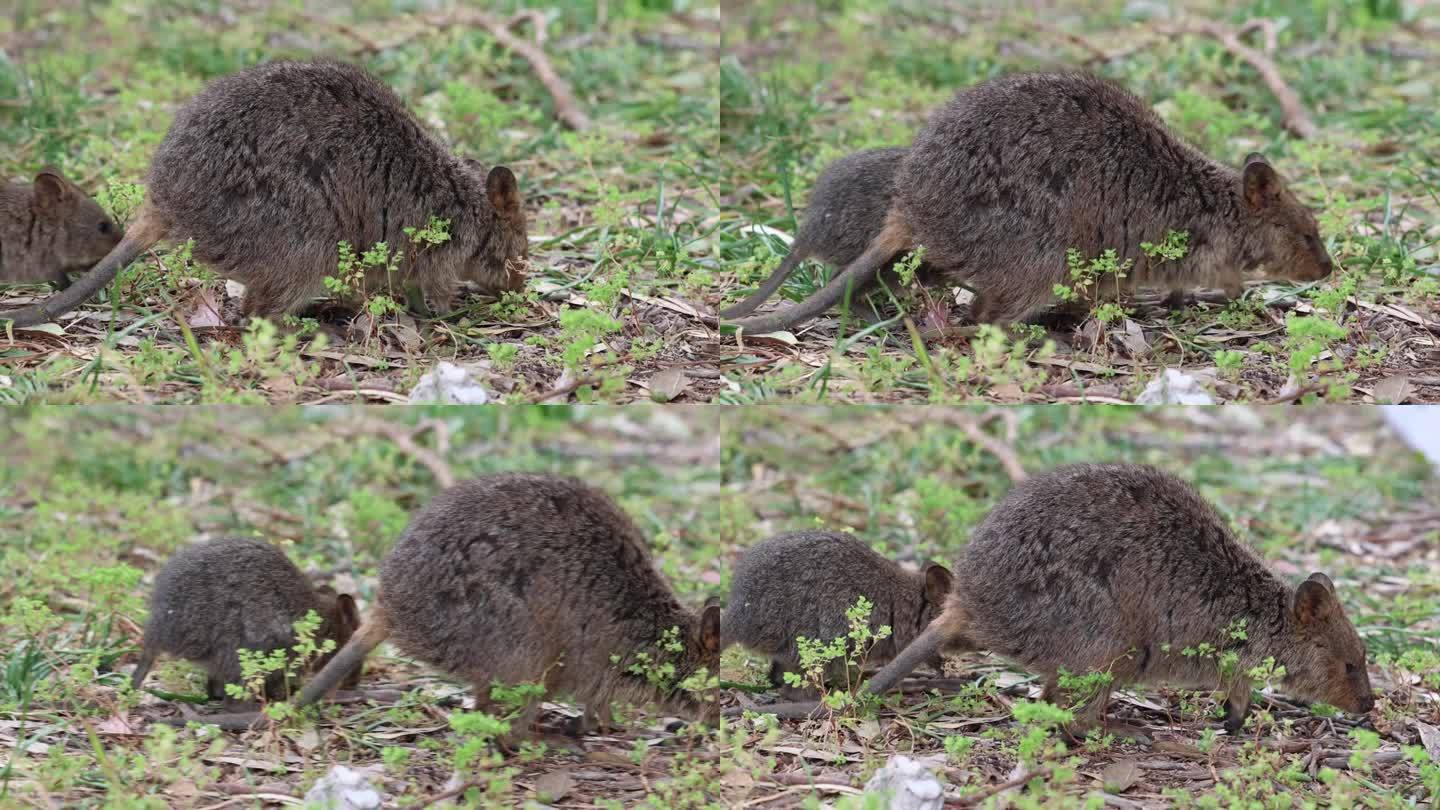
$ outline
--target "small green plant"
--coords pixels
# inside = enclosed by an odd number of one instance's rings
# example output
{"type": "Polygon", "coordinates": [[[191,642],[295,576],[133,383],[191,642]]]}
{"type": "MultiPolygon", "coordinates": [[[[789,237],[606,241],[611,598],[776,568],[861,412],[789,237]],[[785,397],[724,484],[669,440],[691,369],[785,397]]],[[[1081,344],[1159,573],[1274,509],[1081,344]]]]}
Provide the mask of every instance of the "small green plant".
{"type": "Polygon", "coordinates": [[[1330,319],[1318,316],[1300,316],[1292,312],[1287,314],[1285,323],[1287,336],[1286,343],[1289,353],[1289,367],[1292,373],[1299,375],[1305,373],[1318,357],[1334,343],[1347,337],[1349,332],[1345,327],[1330,319]]]}
{"type": "Polygon", "coordinates": [[[1103,693],[1113,681],[1113,675],[1108,671],[1102,672],[1098,671],[1075,675],[1062,668],[1058,674],[1058,683],[1060,688],[1071,696],[1073,705],[1077,706],[1086,705],[1103,693]]]}
{"type": "Polygon", "coordinates": [[[926,250],[922,244],[909,252],[898,262],[893,267],[902,286],[909,287],[916,283],[916,272],[922,263],[926,250]]]}
{"type": "Polygon", "coordinates": [[[869,618],[875,606],[862,595],[846,612],[848,631],[846,636],[828,640],[821,640],[797,637],[797,647],[802,672],[786,672],[784,676],[787,684],[794,688],[814,688],[820,693],[824,702],[831,710],[840,711],[855,706],[857,702],[852,692],[857,683],[851,677],[860,670],[869,653],[877,643],[891,635],[891,627],[883,626],[872,630],[869,618]],[[843,667],[845,674],[844,689],[830,689],[827,680],[829,675],[843,667]]]}
{"type": "Polygon", "coordinates": [[[1161,243],[1142,242],[1140,246],[1145,255],[1158,263],[1165,261],[1176,261],[1188,254],[1188,231],[1179,231],[1169,230],[1161,243]]]}
{"type": "MultiPolygon", "coordinates": [[[[307,666],[322,656],[334,651],[335,643],[332,638],[317,643],[316,637],[323,620],[316,611],[312,610],[293,624],[297,643],[287,649],[282,647],[271,651],[262,651],[243,649],[238,650],[241,669],[241,682],[237,684],[225,684],[224,689],[230,698],[241,701],[251,700],[261,702],[265,701],[267,680],[283,679],[287,686],[296,681],[307,666]]],[[[273,719],[284,719],[272,714],[273,719]]]]}
{"type": "Polygon", "coordinates": [[[1071,281],[1071,285],[1055,284],[1054,293],[1059,301],[1068,302],[1082,301],[1093,304],[1101,300],[1098,292],[1101,284],[1113,280],[1114,290],[1117,295],[1124,290],[1121,282],[1135,262],[1130,258],[1120,263],[1117,251],[1113,248],[1105,250],[1098,258],[1086,259],[1077,248],[1071,248],[1066,251],[1066,263],[1071,281]]]}

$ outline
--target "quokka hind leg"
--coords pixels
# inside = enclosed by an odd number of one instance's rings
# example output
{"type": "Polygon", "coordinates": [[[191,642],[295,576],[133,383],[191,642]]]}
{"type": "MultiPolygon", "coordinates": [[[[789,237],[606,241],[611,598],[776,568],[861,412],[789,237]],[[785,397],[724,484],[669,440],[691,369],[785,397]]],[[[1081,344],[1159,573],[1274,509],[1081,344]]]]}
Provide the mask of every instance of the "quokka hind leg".
{"type": "MultiPolygon", "coordinates": [[[[1092,730],[1102,725],[1105,710],[1108,705],[1111,693],[1111,684],[1106,684],[1099,687],[1098,692],[1082,705],[1072,706],[1073,720],[1064,727],[1062,735],[1067,742],[1073,745],[1082,743],[1085,736],[1092,730]]],[[[1056,677],[1054,690],[1047,681],[1046,690],[1053,692],[1058,690],[1058,677],[1056,677]]]]}
{"type": "Polygon", "coordinates": [[[275,276],[264,275],[256,277],[251,277],[246,285],[241,307],[241,322],[245,323],[254,318],[263,318],[269,320],[278,327],[283,326],[283,316],[300,308],[309,300],[309,296],[296,290],[291,281],[275,276]]]}
{"type": "Polygon", "coordinates": [[[1022,289],[989,289],[982,292],[977,292],[972,305],[972,317],[977,324],[991,324],[999,327],[1003,327],[1023,321],[1031,314],[1039,310],[1049,303],[1051,296],[1048,290],[1043,296],[1035,296],[1022,289]]]}
{"type": "Polygon", "coordinates": [[[1225,713],[1224,727],[1229,734],[1234,735],[1239,733],[1243,729],[1245,720],[1250,708],[1253,683],[1246,677],[1237,681],[1231,685],[1227,693],[1223,706],[1225,713]]]}

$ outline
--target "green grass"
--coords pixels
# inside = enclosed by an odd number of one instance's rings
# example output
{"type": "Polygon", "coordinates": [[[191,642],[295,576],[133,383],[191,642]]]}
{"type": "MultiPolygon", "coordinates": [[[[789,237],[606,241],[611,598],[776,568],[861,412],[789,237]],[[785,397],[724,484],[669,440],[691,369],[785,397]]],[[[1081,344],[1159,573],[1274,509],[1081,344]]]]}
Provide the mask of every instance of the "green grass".
{"type": "MultiPolygon", "coordinates": [[[[367,666],[368,703],[326,708],[324,721],[287,721],[275,736],[178,733],[152,723],[204,689],[195,666],[165,659],[139,696],[128,689],[154,576],[171,552],[201,538],[239,534],[278,542],[299,565],[374,605],[378,565],[412,514],[437,492],[434,470],[387,438],[402,429],[461,477],[497,471],[546,471],[579,475],[611,493],[643,529],[663,574],[688,606],[727,594],[731,569],[745,548],[775,533],[809,527],[851,531],[897,561],[954,560],[970,530],[1012,484],[999,460],[946,422],[946,413],[915,408],[759,406],[741,409],[521,408],[36,408],[14,411],[0,428],[8,462],[0,471],[0,683],[0,740],[33,747],[0,769],[1,805],[164,807],[168,797],[192,796],[199,807],[254,789],[298,798],[334,763],[376,768],[374,780],[399,802],[436,796],[455,769],[498,807],[536,798],[537,780],[565,770],[573,776],[568,803],[723,808],[785,792],[780,807],[831,795],[829,787],[785,787],[806,772],[851,792],[895,752],[925,758],[948,784],[948,796],[1003,782],[1017,761],[1057,768],[1028,787],[1028,798],[1047,807],[1079,802],[1094,787],[1076,777],[1128,759],[1150,763],[1125,798],[1158,802],[1166,789],[1227,789],[1340,804],[1348,794],[1381,807],[1437,790],[1423,763],[1387,759],[1416,741],[1415,721],[1432,724],[1440,683],[1440,573],[1435,566],[1437,479],[1427,466],[1388,436],[1374,408],[1124,409],[1100,406],[1007,408],[995,413],[967,410],[1032,473],[1068,462],[1118,460],[1155,463],[1192,481],[1286,578],[1327,571],[1369,648],[1372,681],[1382,695],[1370,740],[1350,737],[1353,719],[1326,717],[1286,702],[1260,702],[1256,728],[1237,740],[1207,732],[1214,696],[1161,687],[1135,689],[1145,706],[1117,701],[1111,712],[1147,724],[1157,743],[1147,748],[1112,743],[1061,753],[1046,716],[1015,707],[1024,675],[975,654],[951,659],[944,695],[913,695],[876,715],[851,709],[819,724],[762,729],[743,721],[696,735],[664,733],[644,710],[617,733],[530,748],[499,756],[476,716],[455,705],[466,686],[384,648],[367,666]],[[1372,774],[1337,766],[1331,776],[1277,781],[1264,774],[1303,767],[1313,744],[1329,758],[1378,757],[1372,774]]],[[[764,684],[764,662],[735,647],[725,653],[721,678],[732,684],[764,684]]]]}
{"type": "MultiPolygon", "coordinates": [[[[108,315],[68,325],[63,334],[24,330],[0,349],[0,373],[11,381],[0,393],[8,401],[75,402],[144,399],[177,402],[273,402],[398,399],[440,359],[472,366],[489,390],[507,400],[525,402],[577,378],[587,381],[574,395],[584,401],[645,400],[649,377],[671,366],[688,366],[709,338],[695,317],[649,300],[693,300],[714,284],[713,213],[719,166],[714,155],[716,10],[681,0],[535,5],[546,24],[546,51],[595,124],[587,133],[570,132],[554,119],[552,100],[526,61],[502,49],[487,33],[462,26],[427,28],[413,5],[369,0],[313,14],[290,2],[250,2],[234,13],[206,0],[158,3],[80,2],[42,4],[24,1],[16,18],[0,22],[0,41],[8,46],[0,70],[0,174],[25,179],[52,162],[123,217],[133,208],[111,199],[122,193],[137,198],[150,159],[179,106],[214,78],[269,59],[329,56],[361,63],[384,81],[458,153],[515,170],[531,221],[533,276],[527,295],[496,303],[472,297],[459,315],[431,324],[394,316],[340,345],[274,341],[232,328],[199,329],[193,342],[178,323],[196,306],[190,280],[200,278],[218,295],[219,281],[174,257],[173,245],[135,264],[111,288],[120,317],[107,326],[108,315]],[[509,363],[493,363],[498,347],[509,347],[509,363]]],[[[708,399],[709,380],[691,377],[684,398],[708,399]]],[[[492,5],[497,17],[523,5],[509,0],[492,5]]],[[[349,313],[320,312],[343,329],[349,313]]],[[[6,298],[46,290],[13,287],[6,298]]],[[[527,23],[515,29],[521,38],[535,35],[527,23]]]]}
{"type": "MultiPolygon", "coordinates": [[[[1097,343],[1065,331],[966,341],[917,347],[899,322],[856,338],[865,324],[830,316],[792,341],[749,341],[740,352],[732,335],[726,402],[794,398],[810,401],[1014,400],[1090,396],[1131,400],[1167,366],[1202,375],[1220,400],[1269,400],[1300,387],[1307,399],[1380,402],[1405,378],[1414,401],[1440,399],[1432,364],[1397,347],[1409,339],[1430,345],[1440,314],[1440,86],[1434,81],[1436,12],[1433,5],[1296,0],[1219,4],[1202,0],[1171,4],[1179,15],[1239,24],[1257,17],[1277,25],[1276,63],[1311,112],[1321,132],[1306,142],[1284,132],[1278,106],[1254,70],[1205,37],[1156,37],[1141,5],[1085,0],[1042,11],[979,4],[835,2],[812,14],[806,4],[767,0],[725,9],[726,55],[720,69],[721,146],[741,198],[720,214],[721,250],[727,265],[720,305],[737,300],[767,276],[787,250],[782,240],[752,230],[756,226],[794,234],[813,181],[830,161],[857,150],[908,143],[932,109],[958,89],[1010,71],[1085,68],[1121,82],[1150,102],[1174,130],[1221,161],[1236,165],[1249,151],[1263,151],[1319,215],[1322,235],[1342,270],[1317,286],[1253,288],[1243,302],[1226,307],[1211,304],[1174,313],[1153,306],[1131,307],[1126,319],[1149,345],[1143,352],[1106,336],[1097,343]],[[1301,311],[1330,325],[1324,336],[1276,332],[1296,304],[1301,311]],[[1014,360],[996,365],[981,358],[988,351],[1014,360]],[[1414,312],[1427,327],[1391,306],[1414,312]],[[1270,290],[1288,294],[1271,304],[1270,290]]],[[[835,270],[812,261],[802,266],[782,288],[778,306],[814,293],[835,270]]]]}

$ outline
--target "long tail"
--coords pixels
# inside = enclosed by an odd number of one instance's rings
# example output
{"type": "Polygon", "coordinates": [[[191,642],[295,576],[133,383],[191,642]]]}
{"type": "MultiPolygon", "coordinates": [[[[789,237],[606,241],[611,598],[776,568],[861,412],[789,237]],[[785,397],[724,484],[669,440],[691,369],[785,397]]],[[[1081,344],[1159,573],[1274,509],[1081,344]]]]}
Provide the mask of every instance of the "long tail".
{"type": "Polygon", "coordinates": [[[364,622],[348,642],[335,655],[306,685],[294,701],[296,708],[310,705],[331,692],[348,676],[362,666],[365,658],[389,636],[389,628],[382,607],[375,609],[373,618],[364,622]]]}
{"type": "Polygon", "coordinates": [[[934,656],[952,636],[943,614],[931,622],[925,631],[913,640],[890,662],[868,681],[867,688],[871,694],[881,694],[890,690],[917,667],[934,656]]]}
{"type": "MultiPolygon", "coordinates": [[[[364,660],[389,634],[389,628],[382,607],[376,609],[374,616],[363,624],[340,651],[305,686],[292,703],[299,709],[312,704],[332,691],[353,671],[362,665],[364,660]]],[[[214,725],[228,731],[242,731],[253,727],[265,717],[261,711],[207,715],[196,718],[169,718],[158,721],[170,725],[183,726],[192,721],[214,725]]]]}
{"type": "Polygon", "coordinates": [[[836,305],[850,289],[859,291],[872,282],[878,274],[896,254],[909,248],[909,231],[892,216],[882,231],[871,242],[864,253],[837,275],[823,288],[801,303],[782,311],[730,322],[739,330],[749,334],[764,334],[789,328],[812,319],[836,305]]]}
{"type": "Polygon", "coordinates": [[[143,651],[140,659],[132,675],[132,688],[137,691],[142,687],[143,683],[154,663],[156,654],[146,647],[143,651]]]}
{"type": "Polygon", "coordinates": [[[729,320],[750,314],[776,292],[801,261],[810,254],[809,248],[796,240],[789,253],[775,271],[756,291],[740,302],[720,312],[721,319],[729,320]]]}
{"type": "Polygon", "coordinates": [[[0,322],[7,321],[18,327],[32,326],[52,321],[59,316],[74,309],[92,297],[111,282],[122,269],[164,236],[164,227],[151,209],[146,207],[133,225],[126,230],[124,238],[93,268],[77,282],[34,306],[8,312],[0,312],[0,322]]]}

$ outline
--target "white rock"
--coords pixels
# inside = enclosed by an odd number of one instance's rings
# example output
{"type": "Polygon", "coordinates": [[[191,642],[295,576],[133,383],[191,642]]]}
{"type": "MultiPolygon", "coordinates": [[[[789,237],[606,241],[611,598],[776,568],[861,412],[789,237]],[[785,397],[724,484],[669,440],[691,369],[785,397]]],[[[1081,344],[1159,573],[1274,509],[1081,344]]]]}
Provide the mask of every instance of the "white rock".
{"type": "Polygon", "coordinates": [[[487,404],[491,398],[487,390],[474,378],[469,370],[446,361],[442,361],[423,376],[410,392],[409,400],[410,404],[423,403],[458,404],[487,404]]]}
{"type": "Polygon", "coordinates": [[[1170,404],[1197,405],[1211,405],[1215,404],[1213,399],[1196,378],[1174,369],[1165,369],[1162,376],[1150,382],[1136,399],[1134,404],[1143,405],[1170,404]]]}
{"type": "Polygon", "coordinates": [[[370,779],[373,772],[369,770],[355,770],[342,765],[335,765],[305,794],[305,807],[315,810],[373,810],[382,806],[382,797],[378,789],[371,784],[370,779]]]}
{"type": "Polygon", "coordinates": [[[864,790],[867,795],[888,795],[888,810],[943,810],[942,786],[933,773],[920,762],[903,755],[895,755],[867,783],[864,790]]]}

